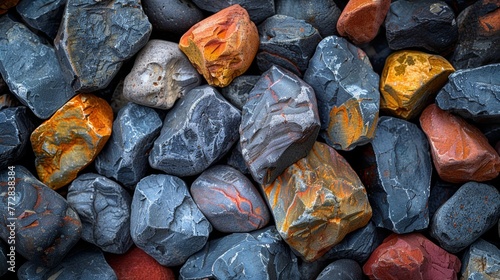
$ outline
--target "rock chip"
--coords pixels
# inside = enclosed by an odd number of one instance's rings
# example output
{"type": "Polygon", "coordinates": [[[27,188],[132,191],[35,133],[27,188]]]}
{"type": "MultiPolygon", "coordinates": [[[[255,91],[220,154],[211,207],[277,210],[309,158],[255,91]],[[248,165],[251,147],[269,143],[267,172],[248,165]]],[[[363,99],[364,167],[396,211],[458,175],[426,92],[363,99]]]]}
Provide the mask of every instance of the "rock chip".
{"type": "Polygon", "coordinates": [[[362,270],[360,266],[356,261],[349,259],[342,259],[333,262],[326,267],[315,280],[328,280],[332,279],[339,280],[362,280],[363,278],[362,270]]]}
{"type": "Polygon", "coordinates": [[[143,0],[141,1],[144,11],[155,30],[164,33],[169,33],[178,35],[182,35],[184,33],[192,26],[204,18],[203,12],[190,0],[143,0]]]}
{"type": "Polygon", "coordinates": [[[243,76],[236,77],[228,86],[221,89],[221,94],[236,107],[241,111],[243,107],[246,102],[247,102],[249,93],[261,76],[256,75],[241,75],[243,76]]]}
{"type": "Polygon", "coordinates": [[[51,38],[54,39],[57,33],[63,14],[66,0],[21,0],[16,9],[26,23],[33,28],[41,31],[51,38]]]}
{"type": "Polygon", "coordinates": [[[197,6],[206,11],[213,13],[219,12],[219,11],[232,5],[237,4],[244,8],[248,13],[251,20],[256,23],[260,23],[267,18],[275,14],[275,1],[271,0],[221,0],[217,1],[203,0],[192,0],[197,6]]]}
{"type": "Polygon", "coordinates": [[[469,247],[462,259],[462,279],[478,279],[491,280],[500,279],[500,250],[494,245],[482,239],[479,239],[469,247]]]}
{"type": "Polygon", "coordinates": [[[26,107],[22,106],[14,107],[0,109],[0,169],[6,168],[9,165],[11,165],[21,157],[26,151],[29,146],[29,138],[34,128],[32,121],[28,118],[26,107]]]}
{"type": "Polygon", "coordinates": [[[1,4],[0,2],[0,15],[1,15],[8,12],[7,11],[11,8],[14,7],[18,4],[19,0],[3,0],[1,4]]]}

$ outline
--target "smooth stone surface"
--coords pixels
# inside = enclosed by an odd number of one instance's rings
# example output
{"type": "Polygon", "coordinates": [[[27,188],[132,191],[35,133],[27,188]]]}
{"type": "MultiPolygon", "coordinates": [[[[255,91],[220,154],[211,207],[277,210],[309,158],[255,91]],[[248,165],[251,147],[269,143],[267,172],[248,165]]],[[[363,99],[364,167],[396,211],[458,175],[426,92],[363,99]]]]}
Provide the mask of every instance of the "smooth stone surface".
{"type": "Polygon", "coordinates": [[[205,0],[192,0],[197,6],[206,11],[213,13],[215,13],[234,4],[238,4],[246,10],[247,10],[251,20],[256,23],[260,23],[267,18],[275,14],[275,0],[221,0],[217,1],[205,0]]]}
{"type": "Polygon", "coordinates": [[[130,229],[132,238],[137,246],[154,258],[163,266],[174,266],[181,265],[193,254],[203,248],[207,241],[209,234],[212,230],[212,226],[195,204],[184,181],[177,177],[162,174],[145,176],[137,185],[132,199],[130,229]]]}
{"type": "Polygon", "coordinates": [[[266,184],[270,183],[289,166],[301,158],[305,157],[314,144],[320,127],[316,98],[313,89],[296,75],[278,66],[273,66],[261,76],[249,94],[248,100],[243,107],[240,129],[240,143],[243,156],[255,181],[260,184],[266,184]]]}
{"type": "Polygon", "coordinates": [[[333,262],[326,267],[315,280],[329,280],[333,279],[338,280],[359,280],[363,279],[362,270],[360,266],[356,261],[349,259],[342,259],[333,262]]]}
{"type": "Polygon", "coordinates": [[[500,279],[500,250],[494,245],[482,239],[479,239],[469,247],[462,259],[462,271],[461,269],[462,279],[476,279],[491,280],[500,279]]]}
{"type": "Polygon", "coordinates": [[[454,195],[437,210],[430,226],[430,235],[437,240],[442,248],[452,253],[456,253],[464,249],[472,243],[497,223],[500,217],[500,193],[495,187],[486,184],[474,182],[468,182],[461,186],[454,195]]]}
{"type": "Polygon", "coordinates": [[[204,18],[203,12],[190,0],[142,0],[141,3],[146,14],[153,27],[156,31],[180,35],[187,31],[192,26],[204,18]]]}
{"type": "Polygon", "coordinates": [[[153,148],[149,156],[150,167],[164,171],[165,173],[181,177],[199,174],[226,154],[238,139],[238,127],[240,123],[241,115],[240,111],[223,98],[213,87],[205,85],[193,89],[168,112],[164,120],[164,124],[159,137],[155,140],[153,148]]]}
{"type": "Polygon", "coordinates": [[[51,38],[54,39],[57,33],[62,18],[66,0],[21,0],[16,7],[16,9],[26,23],[33,28],[41,31],[51,38]]]}
{"type": "Polygon", "coordinates": [[[241,146],[239,142],[237,142],[229,154],[226,161],[227,165],[228,165],[236,169],[242,173],[246,175],[250,175],[250,172],[243,157],[241,150],[241,146]]]}
{"type": "Polygon", "coordinates": [[[28,116],[26,107],[22,106],[18,107],[13,107],[0,109],[0,169],[6,168],[9,165],[11,165],[19,159],[29,148],[29,137],[34,129],[34,125],[28,116]]]}
{"type": "Polygon", "coordinates": [[[142,9],[140,0],[109,0],[105,1],[83,0],[67,0],[62,22],[54,42],[59,60],[64,72],[66,81],[72,85],[75,90],[88,92],[106,88],[111,81],[118,72],[124,61],[136,54],[148,42],[152,27],[142,9]],[[86,28],[93,25],[97,28],[86,28]]]}
{"type": "Polygon", "coordinates": [[[259,80],[260,76],[256,75],[241,75],[243,76],[236,77],[228,86],[221,89],[221,94],[238,109],[241,110],[246,102],[247,102],[249,93],[254,86],[257,81],[259,80]]]}
{"type": "Polygon", "coordinates": [[[349,43],[346,39],[331,35],[320,42],[313,57],[309,63],[309,67],[304,75],[304,81],[313,86],[318,102],[318,108],[321,120],[321,135],[329,145],[337,149],[346,150],[351,150],[355,147],[370,142],[373,138],[378,119],[380,97],[379,86],[379,77],[373,70],[365,53],[360,49],[349,43]]]}
{"type": "Polygon", "coordinates": [[[189,91],[197,86],[201,84],[201,77],[183,53],[179,49],[178,44],[162,40],[153,39],[149,41],[143,49],[138,54],[131,72],[125,78],[123,89],[123,96],[129,100],[142,105],[160,109],[170,109],[178,99],[182,97],[189,91]]]}

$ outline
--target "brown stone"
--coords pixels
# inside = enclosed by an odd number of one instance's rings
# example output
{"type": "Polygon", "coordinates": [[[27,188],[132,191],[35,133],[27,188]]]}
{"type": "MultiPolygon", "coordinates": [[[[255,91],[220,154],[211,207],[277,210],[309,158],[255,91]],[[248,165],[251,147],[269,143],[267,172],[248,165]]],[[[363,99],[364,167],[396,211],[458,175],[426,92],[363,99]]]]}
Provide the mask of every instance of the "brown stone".
{"type": "Polygon", "coordinates": [[[441,88],[446,84],[448,76],[455,71],[453,67],[445,58],[438,55],[433,55],[418,51],[408,50],[394,52],[387,59],[381,77],[380,83],[381,99],[380,108],[398,117],[405,119],[411,119],[417,116],[428,105],[430,98],[434,97],[441,88]]]}
{"type": "Polygon", "coordinates": [[[275,218],[276,226],[283,239],[306,261],[315,261],[332,247],[337,244],[349,233],[366,225],[372,216],[372,210],[369,204],[365,188],[357,175],[344,158],[333,149],[324,143],[316,142],[306,157],[299,160],[284,171],[273,183],[263,186],[265,194],[275,218]]]}
{"type": "Polygon", "coordinates": [[[244,73],[250,66],[257,52],[259,45],[259,37],[257,27],[250,19],[247,11],[237,4],[224,9],[192,26],[180,39],[179,48],[183,51],[201,75],[202,74],[209,84],[214,86],[225,87],[236,77],[244,73]]]}
{"type": "Polygon", "coordinates": [[[19,0],[2,0],[0,4],[0,15],[3,14],[7,13],[7,12],[10,8],[14,7],[18,4],[19,0]]]}
{"type": "Polygon", "coordinates": [[[77,177],[78,172],[91,163],[103,147],[111,134],[113,118],[113,113],[109,104],[104,100],[92,94],[83,93],[74,97],[64,105],[49,119],[40,125],[31,135],[31,142],[36,158],[35,163],[39,179],[53,189],[57,189],[69,183],[77,177]]]}
{"type": "Polygon", "coordinates": [[[430,104],[422,113],[420,117],[420,124],[429,141],[434,165],[439,175],[442,180],[454,183],[464,183],[470,181],[476,181],[480,182],[493,179],[498,176],[500,169],[500,157],[480,130],[459,117],[440,109],[434,104],[430,104]]]}

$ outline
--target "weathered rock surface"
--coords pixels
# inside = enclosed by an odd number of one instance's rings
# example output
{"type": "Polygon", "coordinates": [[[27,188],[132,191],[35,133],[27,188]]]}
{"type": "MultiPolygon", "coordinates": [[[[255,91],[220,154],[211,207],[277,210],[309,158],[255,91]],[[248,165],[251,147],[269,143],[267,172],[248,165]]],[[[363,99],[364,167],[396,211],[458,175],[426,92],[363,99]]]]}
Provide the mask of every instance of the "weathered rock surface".
{"type": "Polygon", "coordinates": [[[228,86],[221,89],[221,94],[236,107],[241,111],[243,107],[247,101],[249,93],[254,86],[257,81],[259,80],[260,76],[256,75],[241,75],[243,76],[236,77],[228,86]]]}
{"type": "Polygon", "coordinates": [[[64,0],[21,0],[16,7],[17,11],[28,25],[36,29],[41,31],[51,38],[54,39],[57,33],[62,17],[66,1],[64,0]]]}
{"type": "Polygon", "coordinates": [[[356,261],[349,259],[342,259],[333,262],[326,267],[315,280],[328,280],[332,279],[339,280],[359,280],[363,279],[362,270],[360,266],[356,261]]]}
{"type": "Polygon", "coordinates": [[[271,0],[221,0],[217,1],[203,0],[192,0],[196,5],[202,9],[210,12],[215,13],[219,11],[232,5],[237,4],[244,8],[248,13],[252,21],[256,23],[260,23],[267,18],[275,14],[275,1],[271,0]]]}
{"type": "Polygon", "coordinates": [[[500,250],[494,245],[482,239],[479,239],[471,245],[462,259],[462,279],[478,279],[491,280],[500,279],[500,250]]]}
{"type": "Polygon", "coordinates": [[[20,158],[26,151],[29,146],[29,137],[34,129],[34,125],[28,116],[26,107],[21,106],[19,107],[15,107],[0,109],[0,170],[12,164],[20,158]]]}
{"type": "Polygon", "coordinates": [[[160,32],[171,33],[178,35],[181,35],[185,32],[192,26],[204,18],[203,12],[190,0],[142,0],[141,2],[145,12],[154,29],[160,32]]]}

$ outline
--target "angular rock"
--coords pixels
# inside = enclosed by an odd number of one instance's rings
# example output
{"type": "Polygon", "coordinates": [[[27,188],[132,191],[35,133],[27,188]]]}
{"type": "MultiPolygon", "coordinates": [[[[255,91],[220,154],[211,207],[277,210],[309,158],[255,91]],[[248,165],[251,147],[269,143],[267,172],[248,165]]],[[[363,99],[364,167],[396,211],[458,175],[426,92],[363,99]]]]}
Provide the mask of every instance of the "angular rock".
{"type": "Polygon", "coordinates": [[[21,0],[16,9],[26,23],[33,28],[41,31],[51,38],[54,39],[57,33],[63,14],[64,9],[66,2],[65,0],[21,0]]]}
{"type": "Polygon", "coordinates": [[[65,78],[77,91],[94,91],[106,88],[117,73],[125,60],[129,59],[141,49],[148,41],[152,27],[143,11],[139,0],[109,0],[105,1],[83,0],[68,0],[65,9],[62,22],[54,42],[60,63],[64,70],[65,78]],[[87,28],[92,25],[96,28],[87,28]]]}
{"type": "Polygon", "coordinates": [[[432,184],[430,193],[428,206],[429,210],[429,220],[433,220],[432,219],[435,213],[443,204],[453,196],[460,186],[460,185],[449,183],[438,179],[432,184]]]}
{"type": "Polygon", "coordinates": [[[275,14],[275,4],[273,0],[221,0],[217,1],[203,0],[192,0],[197,6],[206,11],[213,13],[219,12],[219,11],[232,5],[237,4],[244,8],[248,13],[252,21],[256,23],[260,23],[267,18],[275,14]]]}
{"type": "Polygon", "coordinates": [[[35,163],[39,179],[53,189],[57,189],[69,183],[77,177],[77,173],[91,163],[104,146],[111,134],[113,116],[112,109],[106,101],[92,94],[81,93],[70,100],[49,119],[36,128],[31,135],[30,140],[36,157],[35,163]]]}
{"type": "Polygon", "coordinates": [[[442,248],[452,253],[456,253],[466,248],[497,223],[500,217],[500,194],[496,188],[490,185],[476,182],[468,182],[461,186],[454,195],[437,210],[432,220],[430,227],[430,235],[437,240],[442,248]]]}
{"type": "Polygon", "coordinates": [[[124,81],[123,94],[125,98],[139,104],[160,109],[170,109],[174,104],[177,99],[182,97],[189,91],[197,86],[201,83],[201,77],[183,53],[179,49],[176,43],[155,39],[149,41],[136,58],[134,66],[124,81]]]}
{"type": "Polygon", "coordinates": [[[380,109],[388,112],[398,117],[405,119],[412,119],[419,115],[422,111],[448,81],[448,76],[455,71],[451,64],[443,57],[418,51],[408,50],[394,52],[387,59],[380,80],[380,90],[381,94],[380,105],[380,109]]]}
{"type": "Polygon", "coordinates": [[[199,176],[191,185],[190,192],[196,204],[215,229],[221,232],[227,232],[231,233],[240,232],[247,232],[259,229],[267,225],[271,217],[270,213],[262,197],[250,180],[237,170],[229,166],[222,165],[218,165],[208,169],[199,176]]]}
{"type": "Polygon", "coordinates": [[[159,175],[150,175],[144,178],[138,183],[132,200],[130,229],[132,238],[137,246],[154,258],[163,266],[175,266],[183,264],[190,256],[204,247],[212,227],[193,201],[185,183],[177,177],[163,174],[159,175]]]}
{"type": "Polygon", "coordinates": [[[321,135],[329,145],[337,149],[350,150],[357,146],[368,143],[373,138],[378,118],[380,94],[379,89],[379,77],[373,70],[365,53],[360,49],[349,43],[346,39],[331,35],[320,42],[304,76],[304,80],[314,88],[318,102],[318,108],[321,120],[321,135]]]}
{"type": "Polygon", "coordinates": [[[277,229],[285,241],[306,261],[313,261],[319,258],[335,245],[339,243],[347,234],[366,225],[370,220],[372,212],[365,189],[358,176],[343,157],[332,148],[317,141],[307,156],[288,167],[273,183],[263,186],[264,192],[273,214],[277,229]]]}
{"type": "Polygon", "coordinates": [[[115,180],[119,182],[129,189],[134,189],[136,184],[145,176],[148,169],[148,155],[153,145],[153,141],[158,137],[162,126],[162,121],[158,113],[154,109],[131,103],[129,103],[119,111],[114,123],[111,136],[107,144],[95,159],[95,167],[98,173],[115,180]]]}
{"type": "Polygon", "coordinates": [[[242,173],[246,175],[250,175],[250,172],[243,157],[241,149],[241,145],[238,141],[231,151],[228,157],[227,158],[227,165],[228,165],[236,169],[242,173]]]}
{"type": "Polygon", "coordinates": [[[333,262],[326,267],[316,279],[317,280],[328,280],[332,279],[341,280],[359,280],[363,279],[363,275],[362,270],[360,266],[356,261],[349,259],[342,259],[333,262]]]}
{"type": "Polygon", "coordinates": [[[238,139],[238,128],[241,118],[241,112],[224,99],[213,87],[205,85],[193,89],[170,110],[165,117],[164,124],[159,137],[155,140],[153,148],[149,156],[149,162],[152,167],[163,171],[169,174],[181,177],[195,175],[200,173],[224,156],[238,139]]]}
{"type": "Polygon", "coordinates": [[[259,80],[260,76],[254,75],[241,75],[243,76],[236,77],[228,86],[221,89],[221,94],[236,107],[241,111],[243,107],[247,101],[249,93],[254,86],[257,81],[259,80]]]}
{"type": "Polygon", "coordinates": [[[0,15],[1,15],[8,12],[7,11],[11,8],[15,7],[18,4],[19,0],[5,0],[0,3],[0,15]]]}
{"type": "Polygon", "coordinates": [[[482,239],[479,239],[471,245],[462,258],[462,271],[461,269],[462,279],[478,279],[491,280],[500,279],[500,250],[494,245],[482,239]]]}
{"type": "Polygon", "coordinates": [[[313,89],[294,74],[278,66],[273,66],[261,76],[249,94],[248,100],[245,104],[242,111],[242,119],[240,129],[240,143],[243,156],[255,181],[260,184],[266,184],[270,183],[289,166],[301,158],[305,157],[314,144],[320,127],[316,98],[313,89]]]}
{"type": "Polygon", "coordinates": [[[82,226],[77,213],[71,208],[63,197],[39,181],[23,166],[17,165],[0,171],[0,182],[12,182],[13,177],[15,181],[15,189],[9,188],[9,183],[0,186],[2,196],[0,202],[0,208],[2,215],[0,219],[0,236],[5,242],[9,243],[10,232],[7,226],[12,224],[12,219],[15,218],[15,242],[16,252],[34,264],[45,266],[53,266],[59,264],[80,238],[82,226]],[[8,194],[15,191],[15,207],[12,212],[12,200],[8,194]]]}
{"type": "Polygon", "coordinates": [[[204,18],[203,12],[189,0],[143,0],[141,1],[144,11],[155,30],[164,33],[172,33],[177,35],[181,35],[187,31],[192,26],[204,18]]]}
{"type": "Polygon", "coordinates": [[[198,72],[203,75],[209,85],[223,87],[229,85],[234,78],[244,73],[250,66],[257,52],[259,45],[259,37],[256,25],[250,19],[246,10],[237,4],[222,10],[213,15],[208,17],[194,25],[180,38],[179,47],[183,53],[184,52],[198,72]]]}
{"type": "Polygon", "coordinates": [[[26,107],[21,106],[19,107],[15,107],[0,109],[0,169],[3,169],[17,161],[26,151],[29,147],[29,138],[34,128],[32,121],[28,118],[26,107]]]}
{"type": "Polygon", "coordinates": [[[56,56],[55,50],[42,39],[32,32],[25,26],[21,23],[15,22],[6,15],[0,18],[0,73],[14,95],[38,117],[42,119],[47,119],[66,102],[72,98],[75,94],[69,83],[66,83],[63,78],[63,73],[56,56]]]}
{"type": "Polygon", "coordinates": [[[442,180],[454,183],[464,183],[470,181],[486,181],[497,177],[500,171],[500,157],[498,154],[488,142],[487,138],[482,134],[480,130],[459,117],[442,110],[434,104],[430,104],[422,113],[420,117],[420,124],[429,141],[434,165],[438,174],[442,180]]]}

